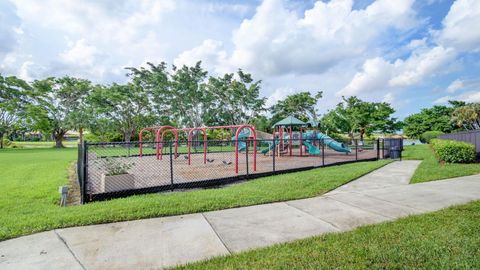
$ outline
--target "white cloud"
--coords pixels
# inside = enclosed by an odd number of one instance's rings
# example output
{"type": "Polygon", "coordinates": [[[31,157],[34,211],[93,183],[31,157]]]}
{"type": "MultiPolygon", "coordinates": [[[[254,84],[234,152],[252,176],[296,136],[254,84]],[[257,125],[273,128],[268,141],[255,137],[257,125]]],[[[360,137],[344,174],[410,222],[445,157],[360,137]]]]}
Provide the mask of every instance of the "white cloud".
{"type": "Polygon", "coordinates": [[[103,39],[119,38],[126,35],[132,35],[131,31],[139,26],[158,22],[163,14],[171,11],[175,9],[175,2],[172,0],[146,0],[136,1],[132,0],[122,1],[103,1],[85,0],[81,4],[72,1],[52,0],[46,0],[41,2],[33,0],[16,0],[15,3],[19,16],[26,21],[33,21],[41,25],[46,28],[60,29],[68,34],[100,37],[103,34],[107,34],[103,39]]]}
{"type": "Polygon", "coordinates": [[[178,57],[174,59],[174,63],[176,66],[189,65],[193,65],[201,59],[203,66],[212,67],[216,66],[218,70],[222,64],[226,62],[226,51],[222,49],[223,45],[222,42],[213,40],[205,40],[201,45],[193,48],[193,49],[182,52],[178,57]]]}
{"type": "Polygon", "coordinates": [[[65,62],[71,64],[76,64],[81,65],[92,66],[95,64],[96,56],[99,53],[96,47],[86,42],[85,39],[81,39],[74,42],[70,42],[69,49],[61,53],[60,54],[60,58],[65,62]]]}
{"type": "Polygon", "coordinates": [[[164,59],[163,49],[167,46],[163,36],[155,29],[161,29],[164,16],[176,8],[174,0],[165,0],[159,1],[153,0],[99,1],[87,0],[80,3],[71,1],[49,0],[40,2],[33,0],[18,0],[13,3],[22,22],[24,33],[30,40],[26,41],[21,45],[18,51],[31,49],[28,41],[39,43],[51,39],[52,46],[32,49],[35,58],[41,58],[48,53],[49,59],[35,59],[35,63],[43,63],[46,67],[42,70],[47,73],[39,76],[61,76],[66,74],[89,78],[95,81],[108,81],[121,77],[125,80],[125,76],[116,76],[125,64],[138,65],[144,61],[158,61],[164,59]],[[39,42],[38,37],[42,37],[39,42]]]}
{"type": "Polygon", "coordinates": [[[423,39],[417,39],[411,40],[407,46],[408,49],[413,50],[421,48],[426,48],[427,46],[427,39],[425,38],[421,38],[423,39]]]}
{"type": "Polygon", "coordinates": [[[471,92],[463,93],[464,94],[460,95],[459,99],[468,102],[480,102],[480,91],[475,91],[471,92]]]}
{"type": "Polygon", "coordinates": [[[220,2],[213,2],[215,3],[210,3],[206,4],[204,8],[207,12],[216,13],[230,13],[238,15],[243,15],[247,13],[251,10],[251,6],[246,4],[231,4],[227,2],[224,3],[220,2]]]}
{"type": "MultiPolygon", "coordinates": [[[[458,0],[451,7],[448,14],[443,20],[442,24],[443,28],[439,30],[432,30],[433,36],[413,40],[405,47],[411,51],[410,56],[406,59],[398,59],[389,62],[383,59],[374,58],[366,60],[361,71],[357,72],[351,80],[339,93],[339,95],[349,95],[366,93],[393,88],[403,88],[419,84],[426,79],[432,76],[443,73],[448,73],[460,52],[471,50],[479,50],[480,46],[480,5],[480,1],[470,0],[458,0]],[[386,80],[389,75],[390,79],[386,80]]],[[[452,93],[461,88],[459,80],[447,88],[447,91],[452,93]]]]}
{"type": "Polygon", "coordinates": [[[18,36],[22,34],[21,30],[19,27],[20,22],[13,9],[13,5],[8,2],[0,2],[0,60],[13,50],[17,43],[18,36]]]}
{"type": "Polygon", "coordinates": [[[445,104],[450,100],[454,100],[468,102],[480,102],[480,91],[469,91],[456,96],[445,96],[437,99],[432,103],[437,104],[445,104]]]}
{"type": "Polygon", "coordinates": [[[276,88],[268,98],[266,102],[266,106],[269,107],[274,105],[279,101],[284,99],[289,95],[293,94],[297,91],[293,88],[289,87],[278,87],[280,88],[276,88]]]}
{"type": "Polygon", "coordinates": [[[406,60],[398,59],[395,62],[391,63],[380,57],[366,60],[362,67],[362,70],[356,73],[352,79],[343,89],[338,92],[338,96],[343,95],[356,95],[402,87],[411,86],[417,84],[426,78],[435,74],[445,68],[449,63],[455,59],[456,54],[454,50],[450,48],[446,49],[440,46],[429,49],[423,49],[413,52],[406,60]]]}
{"type": "Polygon", "coordinates": [[[18,77],[26,81],[32,81],[31,71],[30,70],[33,65],[34,67],[34,62],[30,61],[25,61],[21,66],[18,73],[18,77]]]}
{"type": "Polygon", "coordinates": [[[444,48],[441,46],[437,46],[426,51],[418,52],[415,51],[406,61],[398,60],[394,63],[394,66],[397,71],[397,75],[392,78],[389,82],[389,86],[401,86],[401,87],[413,85],[419,82],[426,77],[441,69],[441,68],[446,69],[445,66],[450,62],[455,59],[456,53],[452,48],[444,48]]]}
{"type": "Polygon", "coordinates": [[[454,97],[450,96],[444,96],[442,97],[437,99],[433,101],[433,104],[444,104],[448,103],[449,100],[454,100],[454,97]]]}
{"type": "Polygon", "coordinates": [[[366,60],[362,67],[362,71],[356,73],[352,80],[342,90],[337,93],[337,96],[341,96],[343,95],[347,96],[356,95],[369,91],[375,91],[380,90],[386,86],[392,75],[393,70],[394,66],[386,61],[380,57],[375,58],[366,60]]]}
{"type": "Polygon", "coordinates": [[[446,91],[449,93],[453,93],[460,89],[462,89],[464,86],[463,82],[460,80],[458,79],[454,81],[447,87],[446,91]]]}
{"type": "Polygon", "coordinates": [[[389,92],[390,93],[385,94],[382,100],[382,102],[387,102],[385,103],[393,104],[395,102],[395,98],[393,93],[389,92]]]}
{"type": "Polygon", "coordinates": [[[243,68],[265,76],[293,73],[300,74],[321,73],[343,61],[347,60],[353,57],[362,57],[376,43],[376,39],[393,28],[401,31],[410,29],[416,22],[411,0],[403,1],[394,1],[380,0],[373,3],[363,10],[353,10],[353,0],[333,0],[327,3],[318,0],[313,7],[300,16],[295,12],[286,8],[282,0],[265,0],[261,4],[252,18],[244,20],[233,35],[233,50],[228,58],[229,66],[243,68]]]}
{"type": "Polygon", "coordinates": [[[442,30],[436,33],[439,42],[445,46],[450,46],[462,51],[480,51],[480,1],[476,0],[457,0],[452,5],[447,15],[442,22],[443,26],[442,30]]]}

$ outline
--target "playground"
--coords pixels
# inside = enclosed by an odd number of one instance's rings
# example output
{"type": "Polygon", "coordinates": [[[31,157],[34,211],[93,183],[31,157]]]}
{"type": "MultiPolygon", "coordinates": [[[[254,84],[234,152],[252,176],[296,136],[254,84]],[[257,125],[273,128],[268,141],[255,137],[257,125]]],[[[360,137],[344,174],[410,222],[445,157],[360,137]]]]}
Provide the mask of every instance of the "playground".
{"type": "Polygon", "coordinates": [[[102,198],[177,189],[201,187],[224,184],[255,177],[363,160],[377,160],[380,154],[380,142],[376,140],[359,142],[357,140],[340,142],[316,130],[315,126],[290,116],[275,124],[273,134],[257,131],[253,125],[240,125],[186,128],[181,129],[171,126],[148,127],[141,130],[138,142],[124,143],[92,143],[81,149],[87,170],[83,170],[83,189],[86,201],[102,198]],[[229,135],[224,140],[212,140],[207,138],[215,130],[229,135]],[[145,137],[150,138],[155,140],[145,140],[145,137]]]}

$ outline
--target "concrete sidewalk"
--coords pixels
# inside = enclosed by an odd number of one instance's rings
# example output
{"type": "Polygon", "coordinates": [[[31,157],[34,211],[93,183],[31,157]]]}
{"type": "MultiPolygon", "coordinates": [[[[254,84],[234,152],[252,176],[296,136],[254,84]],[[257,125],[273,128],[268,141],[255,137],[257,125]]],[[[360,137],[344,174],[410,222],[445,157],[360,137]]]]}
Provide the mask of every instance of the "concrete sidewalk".
{"type": "Polygon", "coordinates": [[[0,242],[0,269],[154,269],[168,267],[213,257],[331,232],[347,231],[362,225],[377,223],[409,215],[433,211],[453,205],[480,199],[480,175],[409,185],[408,183],[420,161],[403,161],[390,164],[320,197],[195,214],[62,229],[41,233],[0,242]]]}

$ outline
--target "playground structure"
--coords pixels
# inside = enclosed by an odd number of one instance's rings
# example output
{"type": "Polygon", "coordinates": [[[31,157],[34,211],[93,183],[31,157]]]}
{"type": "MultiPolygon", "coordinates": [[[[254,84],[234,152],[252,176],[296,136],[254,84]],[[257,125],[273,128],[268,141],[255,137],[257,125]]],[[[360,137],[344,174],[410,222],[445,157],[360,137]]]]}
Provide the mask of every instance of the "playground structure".
{"type": "Polygon", "coordinates": [[[362,160],[377,160],[380,156],[379,140],[372,140],[365,143],[361,150],[357,147],[357,142],[352,140],[339,142],[316,130],[316,126],[301,121],[293,117],[288,117],[274,125],[272,134],[256,130],[254,126],[248,124],[189,128],[179,128],[171,126],[146,127],[139,132],[139,142],[117,143],[88,143],[78,151],[86,165],[84,175],[85,201],[134,194],[226,184],[240,180],[284,172],[300,170],[362,160]],[[114,186],[105,182],[116,177],[110,173],[112,165],[116,168],[125,168],[114,186]]]}
{"type": "Polygon", "coordinates": [[[142,129],[139,134],[139,141],[140,157],[143,157],[143,133],[146,131],[154,132],[155,136],[156,154],[157,159],[161,160],[163,156],[162,151],[164,139],[166,132],[169,131],[174,134],[174,143],[175,147],[174,158],[176,159],[179,157],[178,152],[179,139],[178,132],[182,130],[187,132],[188,152],[188,165],[191,165],[191,153],[193,132],[198,131],[202,131],[203,135],[203,143],[204,147],[203,151],[204,161],[205,165],[207,162],[208,145],[207,140],[207,130],[226,129],[235,130],[234,135],[231,140],[235,142],[235,172],[238,173],[238,160],[239,152],[245,150],[246,146],[246,142],[240,141],[244,139],[252,140],[254,152],[253,159],[253,170],[256,171],[256,165],[257,147],[256,145],[257,139],[255,127],[247,124],[241,125],[233,125],[219,126],[201,127],[180,129],[170,126],[166,126],[150,127],[142,129]]]}
{"type": "MultiPolygon", "coordinates": [[[[143,134],[147,131],[152,132],[155,138],[156,159],[162,160],[163,156],[163,147],[166,133],[171,132],[174,136],[174,159],[178,159],[179,132],[184,131],[187,135],[187,143],[188,153],[186,159],[188,159],[188,165],[191,165],[192,148],[194,132],[202,132],[203,136],[203,163],[207,165],[208,143],[208,138],[207,131],[211,130],[222,129],[230,130],[230,134],[236,134],[230,138],[235,143],[235,173],[238,173],[239,167],[239,153],[243,151],[247,148],[247,143],[253,142],[253,171],[256,171],[257,149],[257,131],[253,125],[246,124],[238,125],[213,126],[189,128],[176,128],[172,126],[160,126],[143,128],[139,133],[139,153],[140,159],[143,155],[143,134]]],[[[300,156],[317,156],[321,154],[319,147],[319,142],[323,143],[335,151],[340,152],[351,153],[351,149],[322,133],[316,131],[316,128],[310,131],[303,133],[308,124],[292,116],[289,116],[274,125],[274,134],[269,136],[275,140],[266,148],[260,151],[263,154],[269,154],[276,147],[275,153],[279,157],[286,155],[285,149],[288,149],[288,156],[292,157],[293,153],[293,143],[299,140],[299,146],[300,156]],[[294,139],[293,127],[298,127],[299,131],[299,139],[294,139]]]]}
{"type": "MultiPolygon", "coordinates": [[[[276,154],[280,156],[283,154],[287,154],[291,157],[293,154],[293,141],[299,141],[299,148],[300,156],[304,156],[304,152],[310,155],[317,156],[321,154],[320,143],[325,144],[330,148],[338,152],[343,152],[347,154],[353,151],[342,143],[341,143],[334,140],[327,135],[316,131],[316,127],[309,131],[304,132],[305,128],[308,124],[292,116],[290,116],[278,122],[274,126],[274,137],[277,143],[275,144],[277,148],[276,154]],[[293,130],[294,126],[299,129],[298,136],[299,136],[298,140],[295,140],[293,130]]],[[[273,144],[267,149],[262,150],[263,155],[273,151],[273,144]]]]}

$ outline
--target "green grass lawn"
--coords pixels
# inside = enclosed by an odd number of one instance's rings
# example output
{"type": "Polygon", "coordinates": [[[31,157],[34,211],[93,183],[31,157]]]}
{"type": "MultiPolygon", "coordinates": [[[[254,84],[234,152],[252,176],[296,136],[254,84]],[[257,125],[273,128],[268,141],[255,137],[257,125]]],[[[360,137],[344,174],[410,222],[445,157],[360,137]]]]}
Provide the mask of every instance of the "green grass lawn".
{"type": "MultiPolygon", "coordinates": [[[[56,145],[54,141],[13,141],[12,144],[20,146],[24,148],[52,148],[56,145]]],[[[78,143],[78,141],[74,140],[76,141],[63,141],[63,145],[66,147],[77,147],[78,143]]]]}
{"type": "Polygon", "coordinates": [[[390,161],[362,162],[262,178],[218,189],[195,190],[187,192],[170,192],[137,196],[64,208],[58,207],[59,195],[57,191],[59,186],[67,183],[67,168],[76,157],[76,149],[69,148],[63,149],[40,148],[36,149],[8,149],[0,150],[0,178],[2,189],[0,196],[0,240],[51,229],[81,225],[93,224],[181,214],[198,212],[310,197],[322,194],[388,163],[390,161]]]}
{"type": "Polygon", "coordinates": [[[241,253],[231,256],[218,257],[207,261],[184,266],[177,269],[480,269],[480,213],[480,200],[466,205],[449,208],[437,212],[404,218],[396,221],[362,227],[350,232],[324,235],[294,242],[241,253]]]}
{"type": "Polygon", "coordinates": [[[429,145],[417,145],[413,146],[405,146],[405,150],[403,153],[403,159],[423,160],[415,172],[411,180],[411,183],[416,183],[429,181],[449,178],[469,175],[478,174],[480,173],[480,163],[466,164],[443,164],[439,163],[429,145]]]}

